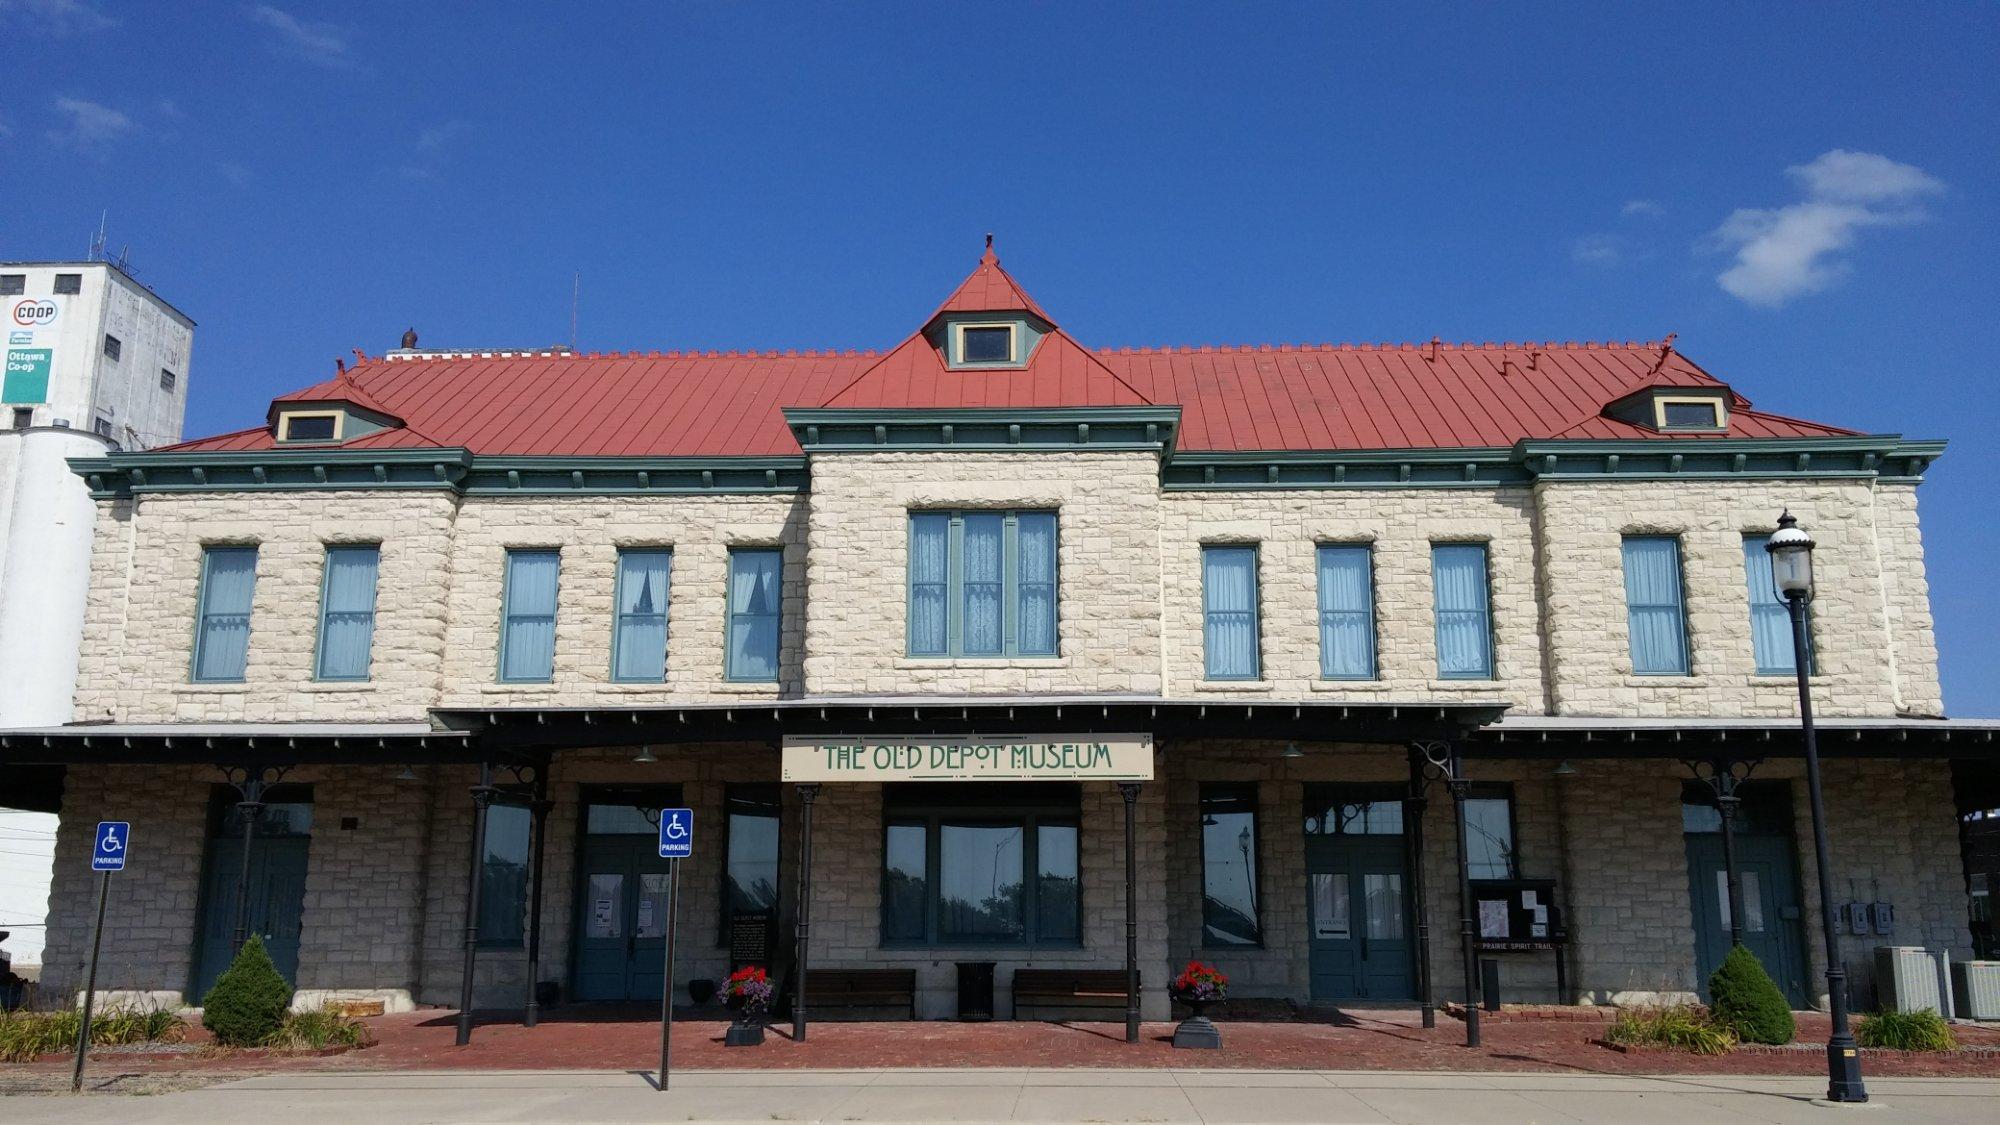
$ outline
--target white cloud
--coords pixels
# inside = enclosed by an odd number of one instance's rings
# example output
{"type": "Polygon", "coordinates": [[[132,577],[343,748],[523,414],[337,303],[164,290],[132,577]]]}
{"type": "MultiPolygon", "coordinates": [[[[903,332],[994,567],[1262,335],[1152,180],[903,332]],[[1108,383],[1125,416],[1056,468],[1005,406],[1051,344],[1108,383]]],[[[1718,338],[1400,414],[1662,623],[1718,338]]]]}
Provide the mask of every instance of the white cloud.
{"type": "Polygon", "coordinates": [[[267,4],[258,4],[245,8],[248,18],[272,32],[273,45],[286,53],[321,66],[337,67],[349,65],[349,30],[331,23],[302,20],[286,11],[267,4]]]}
{"type": "Polygon", "coordinates": [[[136,124],[124,112],[87,100],[63,97],[55,101],[56,111],[68,119],[64,127],[48,130],[47,137],[55,143],[81,151],[93,149],[116,140],[132,132],[136,124]]]}
{"type": "Polygon", "coordinates": [[[1706,240],[1710,247],[1735,251],[1735,262],[1716,278],[1723,290],[1750,304],[1775,308],[1801,295],[1824,290],[1852,274],[1852,265],[1838,257],[1864,228],[1901,226],[1921,221],[1926,217],[1918,204],[1921,197],[1944,190],[1943,183],[1919,169],[1877,154],[1832,150],[1805,164],[1787,168],[1787,174],[1802,186],[1806,198],[1775,209],[1738,208],[1706,240]]]}
{"type": "Polygon", "coordinates": [[[98,10],[96,6],[86,0],[0,0],[0,16],[10,17],[10,21],[31,25],[40,31],[59,36],[103,30],[117,25],[118,21],[98,10]]]}
{"type": "Polygon", "coordinates": [[[1599,233],[1587,235],[1574,240],[1570,247],[1570,258],[1575,263],[1589,266],[1606,267],[1616,265],[1623,261],[1626,255],[1625,240],[1616,235],[1599,233]]]}
{"type": "Polygon", "coordinates": [[[1641,198],[1629,200],[1622,205],[1621,214],[1625,216],[1639,216],[1656,217],[1665,214],[1665,208],[1655,200],[1641,198]]]}

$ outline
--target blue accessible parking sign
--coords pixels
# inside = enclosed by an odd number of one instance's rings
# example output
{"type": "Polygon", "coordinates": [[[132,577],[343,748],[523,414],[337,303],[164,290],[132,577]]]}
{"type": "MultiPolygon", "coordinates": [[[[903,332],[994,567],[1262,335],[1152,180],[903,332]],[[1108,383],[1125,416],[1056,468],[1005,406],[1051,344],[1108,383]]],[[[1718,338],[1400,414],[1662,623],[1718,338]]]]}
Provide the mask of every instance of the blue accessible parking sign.
{"type": "Polygon", "coordinates": [[[129,849],[130,826],[129,822],[104,821],[97,824],[92,862],[92,871],[122,871],[125,866],[126,856],[129,849]]]}
{"type": "Polygon", "coordinates": [[[692,854],[693,830],[692,810],[685,808],[660,809],[659,836],[659,854],[660,858],[681,859],[690,858],[692,854]]]}

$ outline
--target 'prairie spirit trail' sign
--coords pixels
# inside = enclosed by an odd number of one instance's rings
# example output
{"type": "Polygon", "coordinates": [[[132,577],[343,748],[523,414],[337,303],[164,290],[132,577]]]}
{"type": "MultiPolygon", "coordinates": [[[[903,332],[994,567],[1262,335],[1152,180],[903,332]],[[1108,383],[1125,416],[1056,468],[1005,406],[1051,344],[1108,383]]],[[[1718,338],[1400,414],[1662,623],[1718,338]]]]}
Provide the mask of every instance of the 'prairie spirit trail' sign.
{"type": "Polygon", "coordinates": [[[1153,779],[1153,747],[1151,734],[1092,734],[1084,735],[1028,735],[1003,738],[983,736],[920,736],[881,738],[858,736],[787,736],[783,743],[783,780],[787,782],[1097,780],[1141,781],[1153,779]]]}

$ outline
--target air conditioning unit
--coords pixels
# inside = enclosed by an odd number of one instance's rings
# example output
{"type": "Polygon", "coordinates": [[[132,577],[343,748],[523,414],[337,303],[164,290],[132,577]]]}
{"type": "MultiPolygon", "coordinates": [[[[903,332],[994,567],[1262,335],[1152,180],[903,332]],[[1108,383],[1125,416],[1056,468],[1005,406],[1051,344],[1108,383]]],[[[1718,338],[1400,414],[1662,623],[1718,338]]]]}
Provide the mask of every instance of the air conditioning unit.
{"type": "Polygon", "coordinates": [[[1953,979],[1958,1000],[1958,1016],[1966,1019],[1986,1021],[2000,1020],[2000,961],[1960,961],[1952,964],[1953,979]]]}
{"type": "Polygon", "coordinates": [[[1949,953],[1910,946],[1878,946],[1875,950],[1875,981],[1879,1005],[1882,1010],[1912,1012],[1928,1008],[1943,1015],[1952,1011],[1945,991],[1949,986],[1949,953]]]}

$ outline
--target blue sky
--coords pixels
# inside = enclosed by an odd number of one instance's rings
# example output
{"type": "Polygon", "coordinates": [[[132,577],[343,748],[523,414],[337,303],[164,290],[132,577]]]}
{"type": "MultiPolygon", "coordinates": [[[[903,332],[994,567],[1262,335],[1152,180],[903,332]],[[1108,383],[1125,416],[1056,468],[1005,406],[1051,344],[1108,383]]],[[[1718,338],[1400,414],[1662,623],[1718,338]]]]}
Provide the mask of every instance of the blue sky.
{"type": "Polygon", "coordinates": [[[1950,711],[2000,715],[2000,538],[1990,497],[2000,462],[1992,326],[2000,301],[2000,8],[1993,5],[942,5],[116,4],[78,0],[0,0],[9,79],[0,89],[0,257],[80,256],[102,212],[142,278],[199,320],[188,433],[255,424],[272,394],[325,377],[351,346],[379,353],[414,323],[427,346],[541,346],[568,339],[571,275],[581,272],[581,347],[886,347],[906,333],[975,262],[982,233],[993,230],[1006,263],[1063,324],[1090,345],[1348,340],[1656,338],[1672,330],[1685,351],[1767,409],[1954,444],[1921,492],[1950,711]]]}

